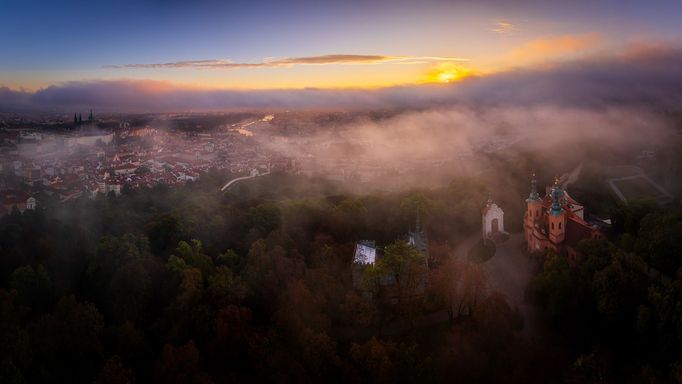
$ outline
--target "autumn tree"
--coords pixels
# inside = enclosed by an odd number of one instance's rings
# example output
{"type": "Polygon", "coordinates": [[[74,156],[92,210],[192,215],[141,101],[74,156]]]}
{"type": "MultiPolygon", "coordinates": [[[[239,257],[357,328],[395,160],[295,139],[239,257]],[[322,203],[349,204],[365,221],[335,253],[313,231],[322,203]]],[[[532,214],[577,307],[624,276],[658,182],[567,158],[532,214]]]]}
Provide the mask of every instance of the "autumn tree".
{"type": "Polygon", "coordinates": [[[441,267],[435,276],[434,283],[432,289],[437,296],[441,298],[446,306],[450,322],[453,322],[464,317],[469,317],[474,316],[479,305],[487,293],[487,284],[485,276],[481,266],[476,263],[465,261],[461,261],[450,257],[441,267]]]}

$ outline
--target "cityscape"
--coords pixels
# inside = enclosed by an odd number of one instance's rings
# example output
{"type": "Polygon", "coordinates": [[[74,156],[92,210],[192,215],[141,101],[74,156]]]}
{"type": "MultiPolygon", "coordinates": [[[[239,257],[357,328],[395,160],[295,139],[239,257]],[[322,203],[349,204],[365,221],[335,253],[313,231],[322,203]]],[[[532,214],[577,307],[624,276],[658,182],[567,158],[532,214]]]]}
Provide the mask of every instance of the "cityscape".
{"type": "Polygon", "coordinates": [[[8,383],[596,383],[682,383],[682,4],[675,0],[570,2],[425,0],[325,1],[79,1],[9,1],[0,12],[0,247],[0,383],[8,383]]]}

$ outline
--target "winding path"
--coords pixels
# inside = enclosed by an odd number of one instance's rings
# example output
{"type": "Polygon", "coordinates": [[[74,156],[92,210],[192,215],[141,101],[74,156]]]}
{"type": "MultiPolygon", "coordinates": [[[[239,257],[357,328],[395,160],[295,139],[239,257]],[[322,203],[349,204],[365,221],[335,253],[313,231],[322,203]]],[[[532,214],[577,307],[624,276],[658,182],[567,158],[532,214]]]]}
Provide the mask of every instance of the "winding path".
{"type": "Polygon", "coordinates": [[[531,336],[540,336],[546,331],[538,309],[526,300],[525,291],[534,274],[533,265],[524,249],[524,238],[522,234],[513,234],[506,242],[498,243],[495,256],[482,265],[487,273],[490,288],[504,294],[510,306],[518,308],[524,319],[524,334],[531,336]]]}
{"type": "Polygon", "coordinates": [[[252,175],[239,177],[231,180],[226,183],[220,190],[222,191],[220,192],[224,192],[236,183],[241,181],[258,177],[268,175],[270,174],[270,171],[260,174],[256,174],[252,175]]]}

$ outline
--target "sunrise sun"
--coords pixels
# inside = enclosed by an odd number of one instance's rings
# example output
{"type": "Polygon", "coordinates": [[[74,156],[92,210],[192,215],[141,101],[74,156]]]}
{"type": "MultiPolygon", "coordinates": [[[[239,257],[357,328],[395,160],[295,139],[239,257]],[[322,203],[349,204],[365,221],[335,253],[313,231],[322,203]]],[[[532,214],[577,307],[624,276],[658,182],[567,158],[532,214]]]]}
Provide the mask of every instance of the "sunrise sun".
{"type": "Polygon", "coordinates": [[[466,68],[449,62],[447,63],[441,63],[431,69],[426,76],[426,81],[433,83],[450,83],[462,80],[463,79],[471,76],[475,73],[472,69],[466,68]]]}

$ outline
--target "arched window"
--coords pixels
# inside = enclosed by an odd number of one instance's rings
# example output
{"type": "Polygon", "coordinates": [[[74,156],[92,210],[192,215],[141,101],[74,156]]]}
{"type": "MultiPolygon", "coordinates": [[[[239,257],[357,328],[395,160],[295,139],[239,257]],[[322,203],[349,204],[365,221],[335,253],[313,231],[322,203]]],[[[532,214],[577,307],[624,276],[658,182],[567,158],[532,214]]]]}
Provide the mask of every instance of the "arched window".
{"type": "Polygon", "coordinates": [[[562,224],[563,223],[559,222],[559,226],[558,227],[560,231],[562,227],[562,224]]]}
{"type": "Polygon", "coordinates": [[[551,229],[554,230],[554,224],[552,221],[551,225],[551,229]]]}

